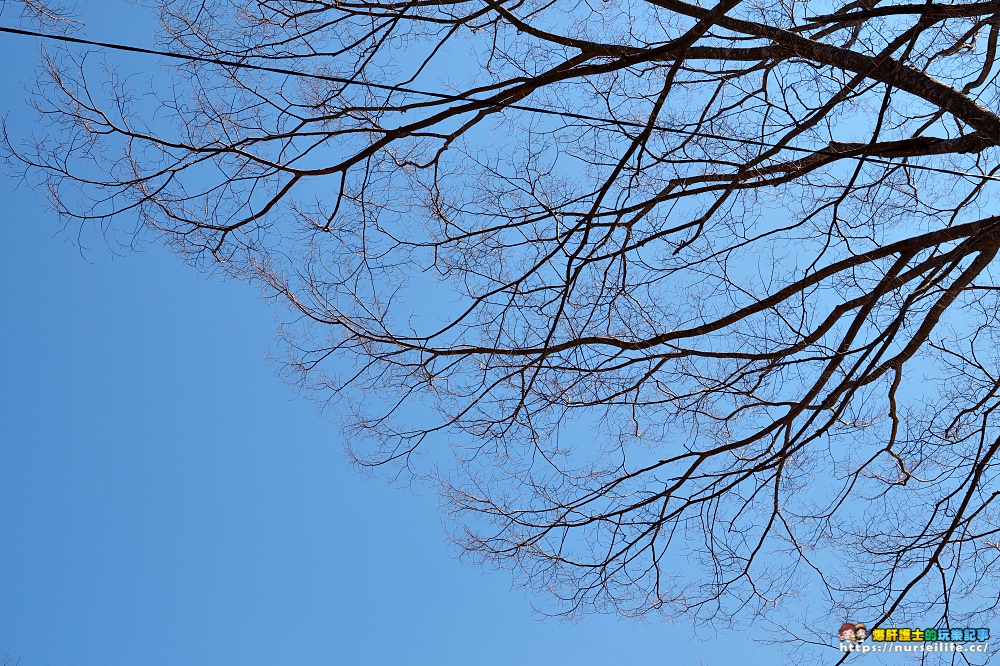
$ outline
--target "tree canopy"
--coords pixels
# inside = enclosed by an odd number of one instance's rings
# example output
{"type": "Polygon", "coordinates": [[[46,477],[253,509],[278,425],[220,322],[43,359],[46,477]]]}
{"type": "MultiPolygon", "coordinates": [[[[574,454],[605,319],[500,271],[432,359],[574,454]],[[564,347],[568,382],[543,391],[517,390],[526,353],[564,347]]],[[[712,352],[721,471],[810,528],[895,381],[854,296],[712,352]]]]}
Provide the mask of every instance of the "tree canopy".
{"type": "Polygon", "coordinates": [[[995,212],[1000,122],[996,64],[1000,2],[890,2],[613,0],[179,0],[157,2],[162,70],[150,86],[74,49],[48,51],[34,100],[44,121],[31,140],[7,128],[8,157],[47,193],[66,221],[122,240],[161,239],[194,263],[256,281],[293,313],[282,331],[291,375],[321,400],[335,402],[358,464],[437,476],[456,519],[455,538],[470,554],[514,570],[518,580],[556,597],[555,612],[686,615],[700,622],[783,627],[794,642],[829,644],[840,623],[988,626],[1000,598],[1000,457],[997,254],[1000,218],[995,212]]]}

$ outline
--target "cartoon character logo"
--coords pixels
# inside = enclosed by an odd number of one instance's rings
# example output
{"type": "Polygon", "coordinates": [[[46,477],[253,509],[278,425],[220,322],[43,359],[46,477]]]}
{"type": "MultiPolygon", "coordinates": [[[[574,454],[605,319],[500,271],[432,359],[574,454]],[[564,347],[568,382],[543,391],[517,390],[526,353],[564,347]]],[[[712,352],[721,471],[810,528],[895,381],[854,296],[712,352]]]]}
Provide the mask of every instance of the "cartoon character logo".
{"type": "Polygon", "coordinates": [[[844,623],[839,630],[839,637],[842,642],[848,641],[855,642],[856,634],[856,626],[851,623],[844,623]]]}
{"type": "Polygon", "coordinates": [[[858,642],[862,642],[867,638],[868,634],[866,626],[862,623],[856,623],[854,627],[855,640],[858,642]]]}

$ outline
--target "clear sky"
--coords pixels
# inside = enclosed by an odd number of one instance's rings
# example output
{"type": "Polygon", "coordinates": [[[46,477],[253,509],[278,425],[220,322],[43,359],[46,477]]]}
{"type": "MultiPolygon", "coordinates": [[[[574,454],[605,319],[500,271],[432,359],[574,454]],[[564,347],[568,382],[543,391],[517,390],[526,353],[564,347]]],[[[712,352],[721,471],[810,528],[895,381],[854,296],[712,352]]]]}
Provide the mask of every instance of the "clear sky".
{"type": "MultiPolygon", "coordinates": [[[[0,350],[0,653],[22,658],[21,666],[411,664],[765,664],[781,663],[781,655],[733,633],[704,631],[697,640],[685,619],[639,623],[603,616],[572,623],[542,618],[531,606],[547,600],[512,587],[510,575],[461,563],[447,541],[433,488],[400,489],[362,478],[348,466],[334,421],[282,383],[265,357],[274,340],[275,316],[253,287],[199,274],[154,245],[142,253],[115,257],[92,238],[83,252],[46,209],[40,194],[4,181],[0,250],[0,350]]],[[[0,36],[2,104],[15,131],[29,121],[21,86],[30,86],[35,43],[22,37],[0,36]]],[[[94,38],[148,44],[149,30],[122,13],[117,3],[91,2],[83,10],[94,38]]]]}

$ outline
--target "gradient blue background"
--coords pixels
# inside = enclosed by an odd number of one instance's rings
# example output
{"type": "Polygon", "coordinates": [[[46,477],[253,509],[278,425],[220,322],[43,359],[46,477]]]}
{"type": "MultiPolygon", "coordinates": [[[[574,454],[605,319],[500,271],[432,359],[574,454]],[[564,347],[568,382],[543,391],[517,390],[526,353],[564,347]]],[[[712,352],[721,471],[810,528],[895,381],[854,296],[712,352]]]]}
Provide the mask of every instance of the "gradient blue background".
{"type": "MultiPolygon", "coordinates": [[[[348,466],[334,421],[281,382],[265,357],[274,340],[275,316],[253,287],[199,274],[160,248],[115,257],[91,235],[83,252],[44,205],[42,197],[8,179],[3,185],[0,285],[0,653],[22,658],[21,666],[408,664],[774,664],[783,656],[732,633],[702,630],[700,641],[683,618],[674,624],[591,617],[575,623],[543,618],[530,605],[549,601],[512,587],[510,575],[462,564],[448,541],[432,488],[401,489],[364,479],[348,466]]],[[[31,86],[35,41],[0,34],[2,105],[15,132],[31,125],[21,86],[31,86]]],[[[92,38],[149,45],[150,28],[120,3],[94,2],[80,6],[92,38]]],[[[130,66],[141,67],[142,59],[129,55],[130,66]]]]}

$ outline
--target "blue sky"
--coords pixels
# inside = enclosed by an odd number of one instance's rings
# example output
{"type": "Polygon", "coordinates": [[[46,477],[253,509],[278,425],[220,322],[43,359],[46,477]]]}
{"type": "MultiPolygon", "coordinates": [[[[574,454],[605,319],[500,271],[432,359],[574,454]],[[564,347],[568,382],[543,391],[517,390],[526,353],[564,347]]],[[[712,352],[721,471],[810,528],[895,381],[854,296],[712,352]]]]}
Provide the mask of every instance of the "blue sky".
{"type": "MultiPolygon", "coordinates": [[[[112,260],[104,252],[87,263],[73,246],[53,234],[57,225],[24,195],[6,218],[8,235],[2,251],[4,376],[0,414],[0,649],[22,657],[24,666],[144,664],[453,664],[658,662],[675,653],[684,625],[637,624],[600,617],[575,624],[541,620],[503,572],[487,574],[455,560],[455,550],[446,543],[435,497],[428,489],[401,489],[361,478],[344,461],[336,428],[279,381],[263,357],[273,335],[272,315],[250,287],[204,278],[159,250],[112,260]]],[[[685,644],[691,659],[743,644],[728,636],[717,643],[685,644]]]]}
{"type": "MultiPolygon", "coordinates": [[[[510,575],[461,563],[448,541],[432,487],[398,488],[363,478],[348,466],[334,419],[282,383],[265,357],[274,340],[275,315],[253,287],[198,273],[153,244],[140,253],[116,257],[91,236],[84,251],[45,208],[41,195],[4,181],[3,242],[0,246],[2,380],[0,390],[0,651],[22,659],[22,666],[261,664],[729,664],[773,664],[782,657],[734,633],[702,631],[698,640],[686,620],[635,622],[604,616],[569,622],[543,618],[531,606],[548,601],[513,587],[510,575]]],[[[36,44],[21,37],[1,36],[3,101],[14,131],[30,123],[21,86],[29,86],[36,44]]],[[[83,12],[94,38],[148,44],[148,29],[110,2],[93,3],[83,12]]]]}

